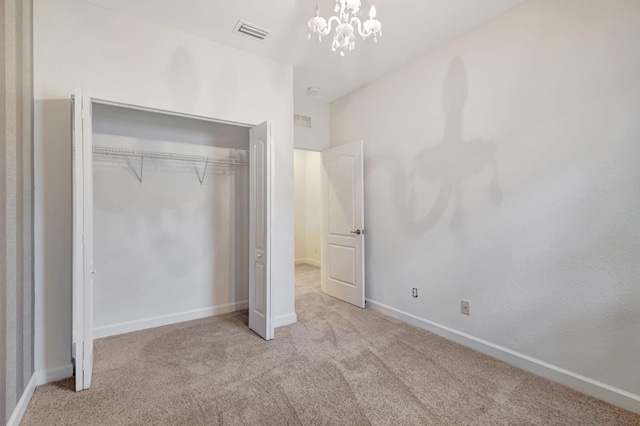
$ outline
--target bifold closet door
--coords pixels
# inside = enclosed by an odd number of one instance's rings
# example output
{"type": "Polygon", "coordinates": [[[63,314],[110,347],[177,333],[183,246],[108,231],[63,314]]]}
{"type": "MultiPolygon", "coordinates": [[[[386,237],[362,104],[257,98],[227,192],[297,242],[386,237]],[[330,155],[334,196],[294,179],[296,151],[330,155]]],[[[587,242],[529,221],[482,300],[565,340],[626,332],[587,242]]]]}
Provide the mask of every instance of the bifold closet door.
{"type": "Polygon", "coordinates": [[[93,191],[91,98],[81,90],[77,90],[72,98],[73,112],[72,138],[73,214],[72,299],[72,355],[74,359],[76,392],[87,389],[91,386],[93,359],[93,277],[94,273],[93,262],[93,191]]]}
{"type": "Polygon", "coordinates": [[[249,184],[250,200],[249,204],[250,214],[250,244],[249,257],[250,261],[249,288],[249,328],[268,341],[273,338],[274,334],[271,305],[271,260],[270,245],[271,211],[272,203],[271,199],[273,143],[273,130],[271,122],[266,122],[250,129],[250,163],[249,184]]]}

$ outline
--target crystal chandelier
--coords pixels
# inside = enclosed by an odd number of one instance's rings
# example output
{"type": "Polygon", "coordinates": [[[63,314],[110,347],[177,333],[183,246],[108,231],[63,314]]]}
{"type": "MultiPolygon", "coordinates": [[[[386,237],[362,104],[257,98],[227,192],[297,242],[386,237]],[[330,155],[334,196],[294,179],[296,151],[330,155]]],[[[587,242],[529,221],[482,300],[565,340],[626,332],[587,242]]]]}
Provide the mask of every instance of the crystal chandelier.
{"type": "Polygon", "coordinates": [[[357,31],[363,40],[373,35],[376,44],[378,36],[382,36],[381,27],[381,22],[375,19],[376,15],[376,11],[375,6],[371,6],[368,19],[362,23],[356,15],[360,12],[361,0],[336,0],[335,11],[339,16],[332,16],[327,20],[320,16],[319,7],[316,3],[315,12],[315,16],[308,21],[308,39],[311,39],[311,33],[317,33],[320,42],[323,36],[328,35],[332,29],[332,22],[336,25],[332,46],[332,51],[339,50],[341,56],[345,56],[345,52],[352,51],[355,47],[355,32],[357,26],[357,31]]]}

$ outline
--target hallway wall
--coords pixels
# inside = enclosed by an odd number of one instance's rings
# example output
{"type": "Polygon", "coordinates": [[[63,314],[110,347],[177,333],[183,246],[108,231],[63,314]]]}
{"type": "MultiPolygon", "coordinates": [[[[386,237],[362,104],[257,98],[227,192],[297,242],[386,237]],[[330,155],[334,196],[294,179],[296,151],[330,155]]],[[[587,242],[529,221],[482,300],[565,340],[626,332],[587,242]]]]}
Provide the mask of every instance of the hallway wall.
{"type": "Polygon", "coordinates": [[[294,154],[294,175],[295,197],[295,260],[297,264],[304,263],[320,266],[321,259],[320,238],[320,232],[322,216],[321,190],[322,157],[320,152],[295,149],[294,154]]]}

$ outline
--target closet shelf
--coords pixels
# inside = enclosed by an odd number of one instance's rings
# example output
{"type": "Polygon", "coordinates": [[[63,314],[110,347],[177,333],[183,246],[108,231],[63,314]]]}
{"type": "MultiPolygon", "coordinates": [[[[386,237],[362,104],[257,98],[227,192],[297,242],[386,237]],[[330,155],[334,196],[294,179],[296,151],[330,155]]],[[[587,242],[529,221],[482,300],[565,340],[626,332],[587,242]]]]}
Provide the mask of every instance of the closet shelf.
{"type": "Polygon", "coordinates": [[[139,175],[135,170],[134,173],[141,184],[143,180],[144,163],[144,159],[159,159],[194,163],[195,172],[201,185],[204,183],[204,180],[209,164],[242,165],[248,164],[247,162],[232,158],[211,157],[195,155],[150,151],[136,150],[95,146],[92,153],[101,155],[127,157],[134,157],[140,160],[140,166],[139,175]],[[196,164],[205,164],[201,174],[196,164]]]}
{"type": "Polygon", "coordinates": [[[232,158],[211,157],[205,156],[162,152],[135,150],[116,148],[93,146],[93,154],[116,156],[134,157],[138,158],[159,159],[177,161],[194,162],[198,163],[242,165],[248,164],[247,162],[232,158]]]}

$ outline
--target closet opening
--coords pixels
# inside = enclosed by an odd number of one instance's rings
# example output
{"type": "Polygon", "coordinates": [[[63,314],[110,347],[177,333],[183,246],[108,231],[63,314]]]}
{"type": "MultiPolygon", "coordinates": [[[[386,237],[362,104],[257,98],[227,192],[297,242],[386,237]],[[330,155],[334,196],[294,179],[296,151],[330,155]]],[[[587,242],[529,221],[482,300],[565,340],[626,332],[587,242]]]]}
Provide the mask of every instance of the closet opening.
{"type": "Polygon", "coordinates": [[[249,193],[248,180],[249,127],[169,115],[102,104],[93,104],[93,194],[94,224],[94,339],[248,308],[249,193]]]}
{"type": "Polygon", "coordinates": [[[273,338],[270,283],[273,138],[272,124],[268,122],[253,126],[94,99],[80,90],[73,97],[73,332],[72,349],[77,391],[91,387],[94,339],[248,309],[248,327],[266,340],[273,338]]]}

